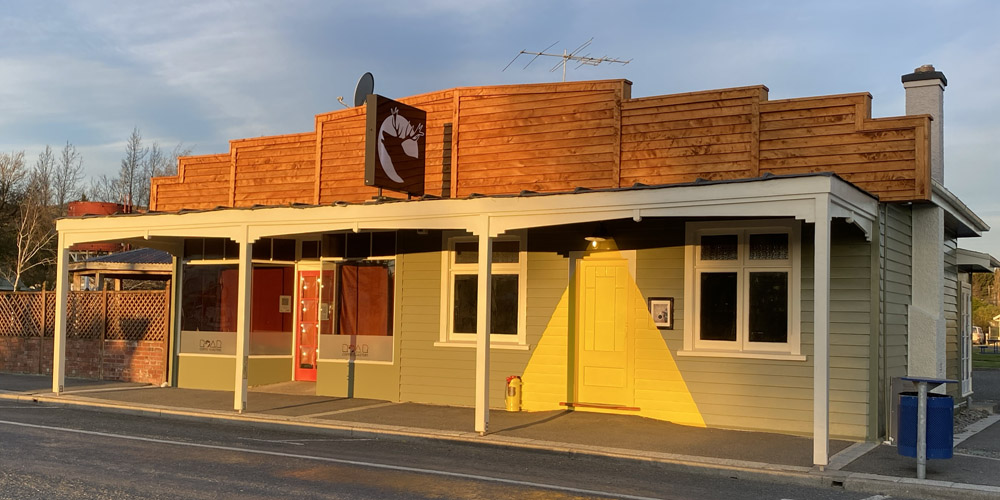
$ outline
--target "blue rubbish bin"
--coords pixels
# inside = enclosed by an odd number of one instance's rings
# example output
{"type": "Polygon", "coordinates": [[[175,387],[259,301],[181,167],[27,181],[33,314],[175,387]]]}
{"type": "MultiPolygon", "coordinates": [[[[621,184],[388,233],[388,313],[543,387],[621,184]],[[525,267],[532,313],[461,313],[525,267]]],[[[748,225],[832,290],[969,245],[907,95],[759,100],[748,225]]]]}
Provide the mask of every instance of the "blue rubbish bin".
{"type": "MultiPolygon", "coordinates": [[[[953,435],[954,431],[953,416],[953,400],[951,396],[927,393],[927,412],[926,451],[927,459],[948,459],[953,457],[953,435]]],[[[911,457],[917,457],[917,421],[918,399],[917,392],[901,392],[900,397],[898,416],[898,439],[897,448],[900,455],[911,457]]]]}

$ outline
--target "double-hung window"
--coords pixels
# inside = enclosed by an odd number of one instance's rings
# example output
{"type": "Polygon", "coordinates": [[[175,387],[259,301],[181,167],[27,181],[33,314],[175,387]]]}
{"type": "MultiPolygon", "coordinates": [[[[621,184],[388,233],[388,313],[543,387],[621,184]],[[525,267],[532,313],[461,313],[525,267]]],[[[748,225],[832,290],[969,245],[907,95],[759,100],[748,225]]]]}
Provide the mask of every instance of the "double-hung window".
{"type": "MultiPolygon", "coordinates": [[[[526,255],[523,235],[496,237],[493,242],[490,283],[492,299],[490,332],[492,344],[525,345],[525,329],[526,255]]],[[[443,303],[442,314],[442,323],[445,327],[441,339],[442,344],[471,344],[475,342],[477,326],[479,242],[475,237],[454,237],[447,240],[448,249],[443,258],[442,264],[445,270],[442,288],[443,303]]]]}
{"type": "Polygon", "coordinates": [[[800,350],[800,224],[793,220],[770,220],[764,221],[687,223],[687,264],[684,354],[729,355],[744,357],[771,357],[801,359],[800,350]]]}

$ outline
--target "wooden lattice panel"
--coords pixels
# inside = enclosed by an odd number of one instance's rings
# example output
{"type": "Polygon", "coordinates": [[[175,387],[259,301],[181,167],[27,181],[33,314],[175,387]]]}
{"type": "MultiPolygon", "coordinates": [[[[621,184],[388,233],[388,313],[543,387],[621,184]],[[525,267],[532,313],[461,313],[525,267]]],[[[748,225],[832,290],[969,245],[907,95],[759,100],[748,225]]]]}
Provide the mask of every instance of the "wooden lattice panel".
{"type": "Polygon", "coordinates": [[[40,323],[42,312],[42,298],[40,292],[18,292],[14,293],[0,293],[0,337],[27,337],[38,336],[41,330],[40,323]]]}
{"type": "Polygon", "coordinates": [[[166,308],[165,291],[137,291],[135,292],[117,292],[109,296],[108,309],[107,333],[105,338],[113,340],[160,341],[165,339],[166,323],[166,308]]]}
{"type": "Polygon", "coordinates": [[[54,293],[45,293],[45,322],[43,326],[43,335],[46,337],[54,337],[55,312],[56,294],[54,293]]]}
{"type": "Polygon", "coordinates": [[[68,297],[67,310],[67,337],[86,339],[100,338],[105,326],[104,312],[105,308],[103,303],[105,294],[98,292],[71,292],[68,297]]]}

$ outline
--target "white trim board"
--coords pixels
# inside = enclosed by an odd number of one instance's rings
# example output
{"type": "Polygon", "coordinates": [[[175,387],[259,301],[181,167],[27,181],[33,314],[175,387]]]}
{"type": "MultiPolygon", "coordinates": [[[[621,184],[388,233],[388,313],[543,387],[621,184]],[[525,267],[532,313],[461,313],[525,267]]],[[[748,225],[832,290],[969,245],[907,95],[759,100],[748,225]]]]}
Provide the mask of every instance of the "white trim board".
{"type": "Polygon", "coordinates": [[[487,225],[491,237],[513,230],[615,219],[640,220],[644,217],[791,217],[808,222],[816,221],[816,200],[828,196],[830,201],[829,216],[847,218],[869,233],[876,217],[877,200],[835,176],[784,177],[738,182],[695,184],[658,187],[529,196],[507,196],[464,199],[429,200],[341,206],[279,207],[252,209],[227,209],[202,212],[75,218],[60,219],[57,224],[65,248],[72,244],[98,241],[141,240],[143,246],[166,245],[178,238],[209,237],[227,237],[236,241],[253,242],[262,237],[315,233],[318,226],[327,231],[348,231],[399,229],[420,229],[465,230],[477,236],[487,225]]]}

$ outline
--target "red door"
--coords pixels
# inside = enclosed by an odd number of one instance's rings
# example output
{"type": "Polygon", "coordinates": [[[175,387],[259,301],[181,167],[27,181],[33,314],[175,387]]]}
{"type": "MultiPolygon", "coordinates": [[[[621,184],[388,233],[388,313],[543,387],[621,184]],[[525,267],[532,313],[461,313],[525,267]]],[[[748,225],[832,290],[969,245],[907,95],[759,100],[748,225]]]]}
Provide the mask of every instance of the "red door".
{"type": "Polygon", "coordinates": [[[316,381],[316,362],[318,350],[318,337],[321,305],[320,296],[320,271],[300,271],[298,275],[298,323],[296,331],[295,366],[295,380],[310,381],[316,381]]]}

